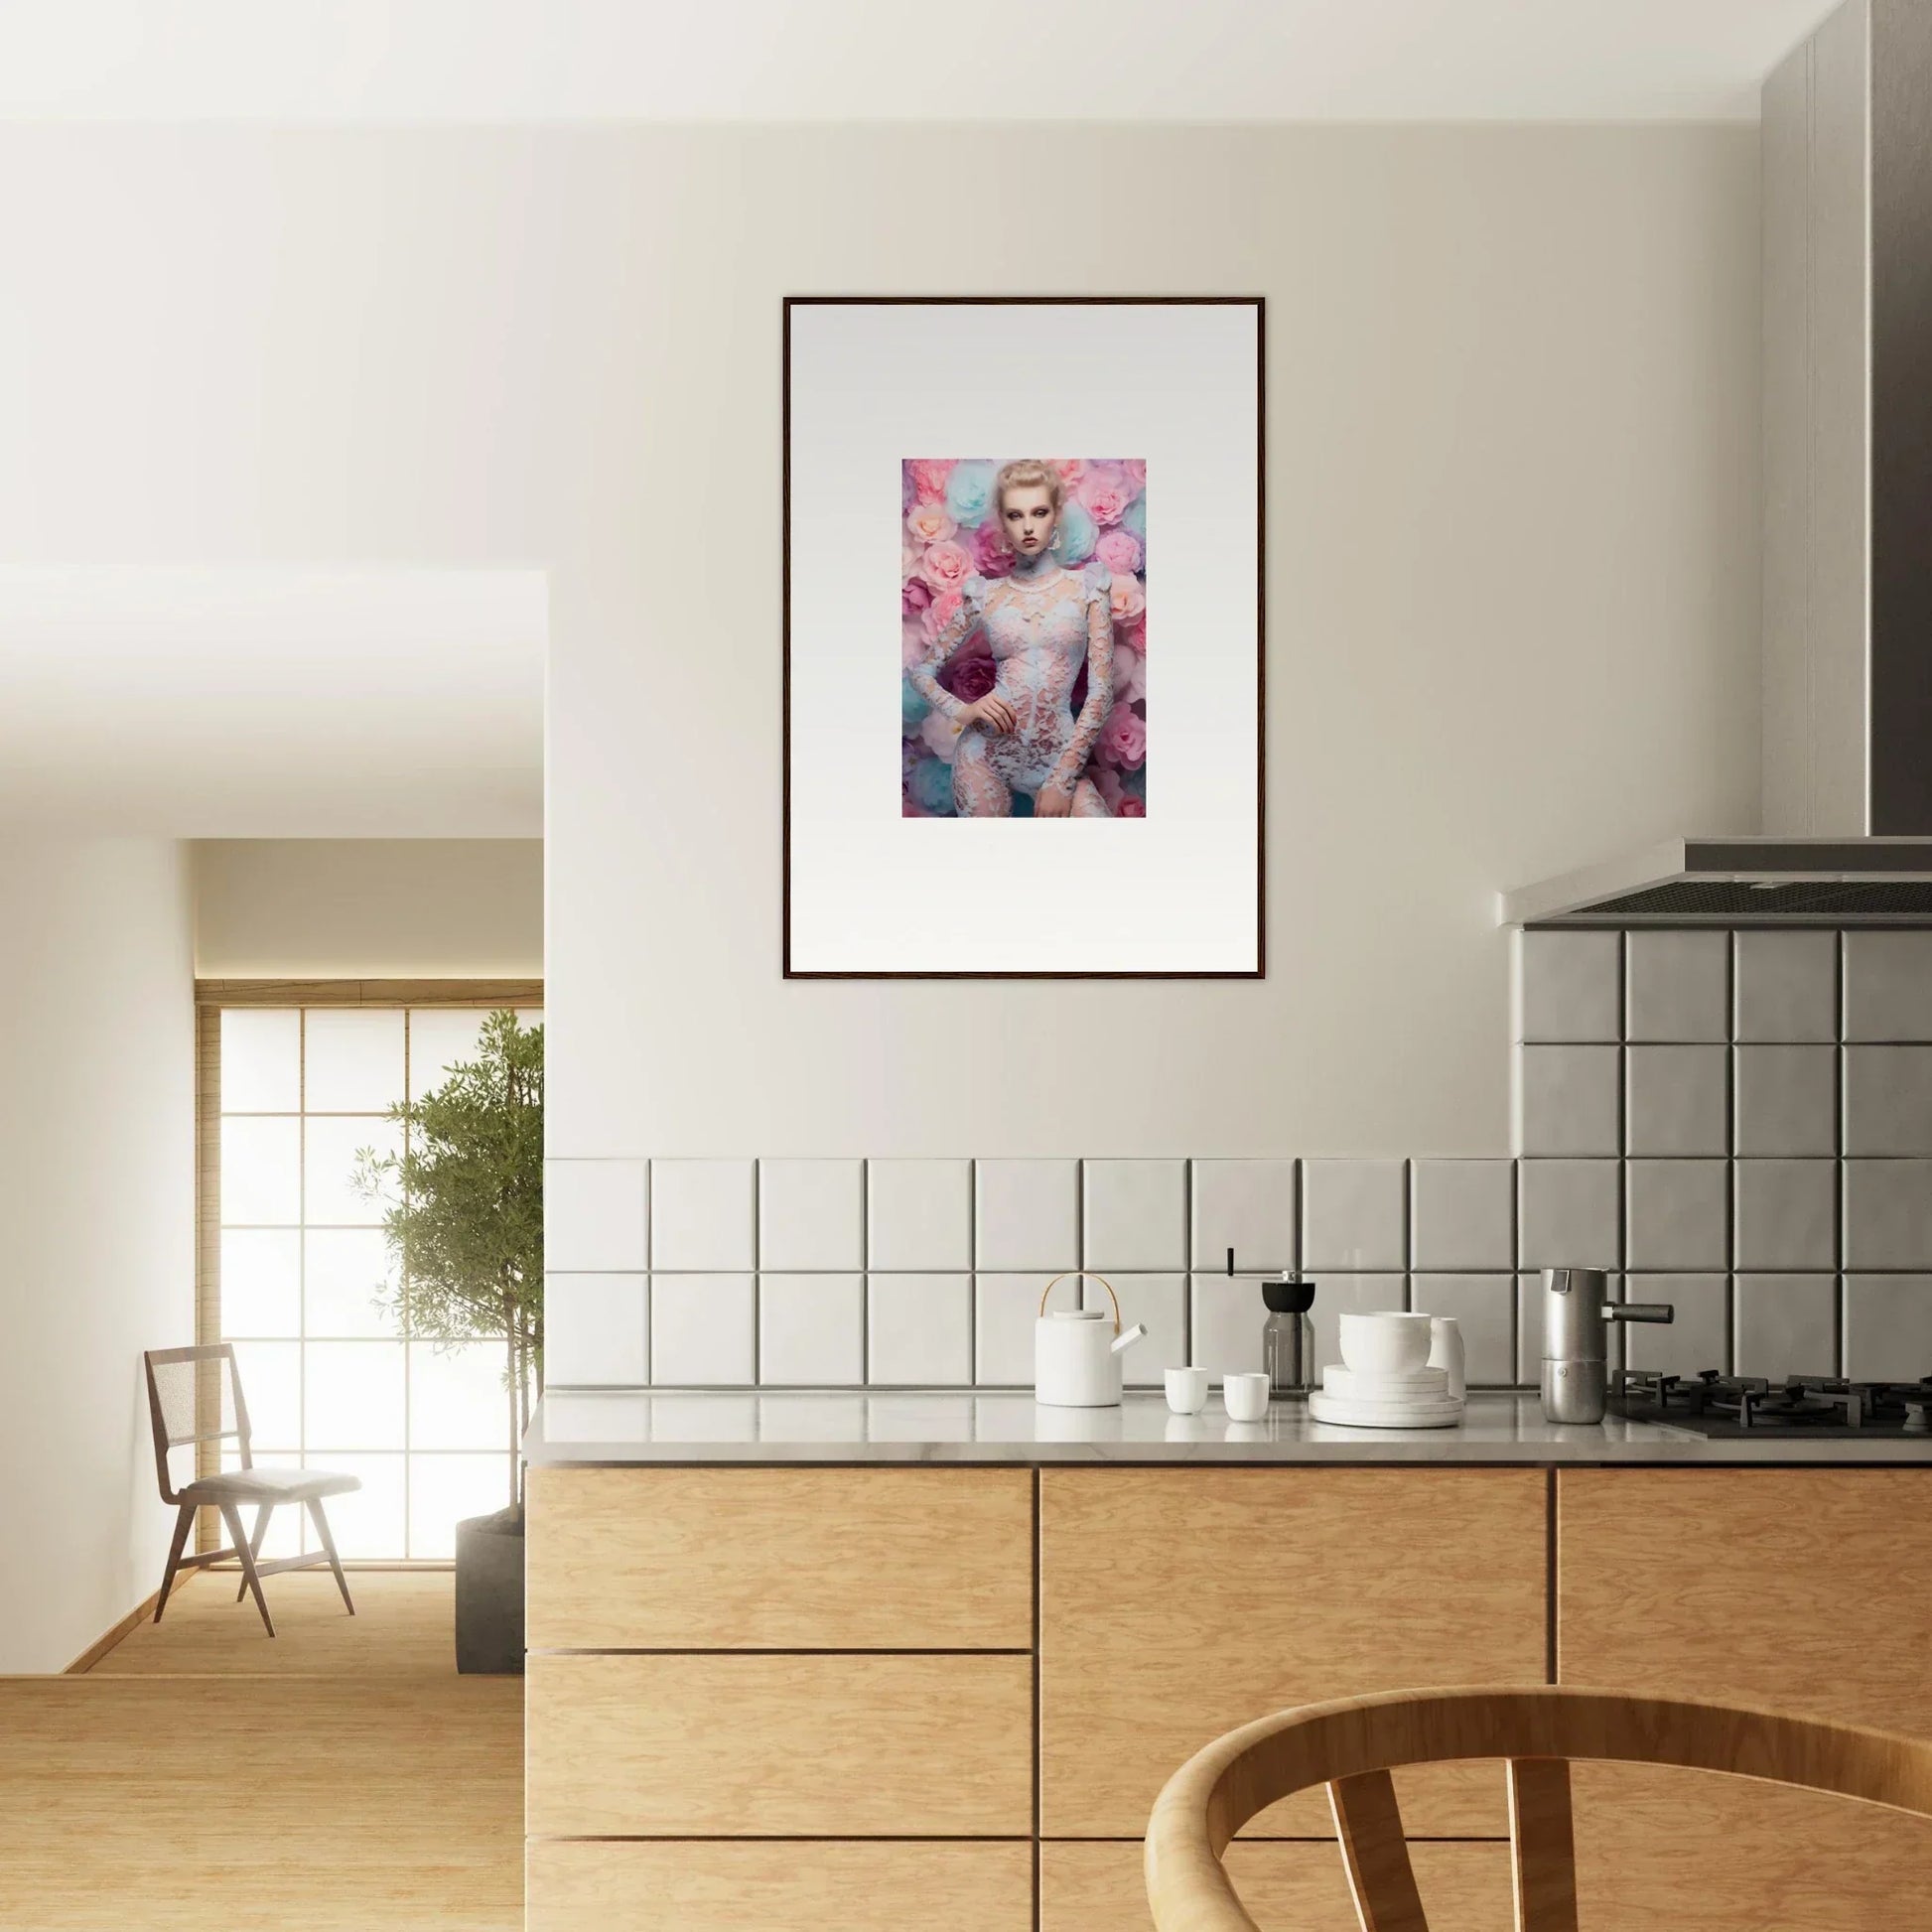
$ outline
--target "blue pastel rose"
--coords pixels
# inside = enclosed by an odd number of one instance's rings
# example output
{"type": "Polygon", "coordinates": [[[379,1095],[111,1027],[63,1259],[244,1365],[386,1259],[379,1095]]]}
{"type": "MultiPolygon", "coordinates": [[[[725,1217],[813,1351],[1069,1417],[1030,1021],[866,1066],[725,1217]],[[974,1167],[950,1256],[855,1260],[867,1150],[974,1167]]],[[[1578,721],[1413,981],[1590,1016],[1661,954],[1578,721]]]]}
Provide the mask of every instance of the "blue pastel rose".
{"type": "Polygon", "coordinates": [[[1090,513],[1078,501],[1068,500],[1063,506],[1058,525],[1058,555],[1061,563],[1070,567],[1082,565],[1092,556],[1098,536],[1096,524],[1090,513]]]}
{"type": "Polygon", "coordinates": [[[911,771],[910,788],[914,800],[929,813],[936,815],[950,815],[952,808],[952,772],[949,766],[938,759],[929,757],[920,759],[911,771]]]}
{"type": "Polygon", "coordinates": [[[947,511],[963,529],[980,523],[990,511],[996,470],[989,461],[963,461],[955,465],[947,482],[945,499],[947,511]]]}
{"type": "Polygon", "coordinates": [[[917,729],[931,709],[928,703],[913,686],[908,678],[902,678],[901,706],[902,732],[909,733],[917,729]]]}
{"type": "Polygon", "coordinates": [[[1121,526],[1129,531],[1145,545],[1147,517],[1145,492],[1134,498],[1120,519],[1121,526]]]}

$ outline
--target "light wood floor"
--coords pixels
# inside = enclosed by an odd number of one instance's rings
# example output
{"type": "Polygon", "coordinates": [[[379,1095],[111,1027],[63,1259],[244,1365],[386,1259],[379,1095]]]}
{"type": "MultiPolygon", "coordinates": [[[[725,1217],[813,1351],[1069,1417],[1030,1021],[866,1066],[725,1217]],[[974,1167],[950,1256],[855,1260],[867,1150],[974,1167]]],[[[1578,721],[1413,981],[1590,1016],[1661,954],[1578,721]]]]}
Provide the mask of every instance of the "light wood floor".
{"type": "Polygon", "coordinates": [[[6,1932],[252,1932],[256,1928],[349,1932],[514,1932],[521,1926],[522,1686],[520,1678],[459,1678],[450,1649],[453,1578],[449,1573],[350,1573],[358,1615],[345,1617],[327,1574],[266,1580],[280,1635],[270,1643],[250,1605],[233,1603],[234,1579],[205,1573],[172,1599],[162,1625],[143,1624],[85,1675],[0,1679],[0,1921],[6,1932]]]}

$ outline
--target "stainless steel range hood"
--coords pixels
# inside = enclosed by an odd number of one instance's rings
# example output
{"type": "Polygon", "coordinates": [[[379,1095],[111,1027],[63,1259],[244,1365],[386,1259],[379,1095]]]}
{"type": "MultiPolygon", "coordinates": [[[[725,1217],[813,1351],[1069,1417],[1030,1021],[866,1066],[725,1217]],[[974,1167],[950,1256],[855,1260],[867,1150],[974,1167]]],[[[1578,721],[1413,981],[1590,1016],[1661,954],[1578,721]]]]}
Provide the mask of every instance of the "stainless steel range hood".
{"type": "Polygon", "coordinates": [[[1513,924],[1932,924],[1932,7],[1923,0],[1848,0],[1767,78],[1762,95],[1763,324],[1763,594],[1761,837],[1686,837],[1640,854],[1499,895],[1499,920],[1513,924]]]}

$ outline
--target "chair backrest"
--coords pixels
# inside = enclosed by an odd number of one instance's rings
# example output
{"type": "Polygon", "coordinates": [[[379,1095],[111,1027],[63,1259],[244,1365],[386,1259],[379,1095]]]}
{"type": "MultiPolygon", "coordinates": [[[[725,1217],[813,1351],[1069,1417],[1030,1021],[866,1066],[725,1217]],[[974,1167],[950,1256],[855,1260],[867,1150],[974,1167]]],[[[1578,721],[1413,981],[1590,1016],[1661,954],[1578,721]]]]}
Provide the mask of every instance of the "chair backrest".
{"type": "Polygon", "coordinates": [[[1576,1932],[1578,1920],[1568,1759],[1639,1762],[1721,1772],[1825,1791],[1932,1818],[1932,1742],[1886,1732],[1777,1716],[1765,1711],[1553,1687],[1399,1693],[1288,1710],[1223,1735],[1173,1775],[1156,1802],[1145,1841],[1146,1887],[1158,1932],[1260,1932],[1227,1878],[1221,1860],[1228,1844],[1251,1818],[1286,1795],[1326,1783],[1340,1847],[1363,1932],[1428,1932],[1390,1776],[1394,1767],[1465,1758],[1507,1759],[1514,1883],[1520,1932],[1576,1932]]]}
{"type": "Polygon", "coordinates": [[[169,1463],[169,1450],[180,1446],[237,1440],[242,1467],[251,1467],[250,1428],[231,1343],[146,1351],[143,1357],[161,1496],[170,1505],[178,1501],[169,1463]]]}

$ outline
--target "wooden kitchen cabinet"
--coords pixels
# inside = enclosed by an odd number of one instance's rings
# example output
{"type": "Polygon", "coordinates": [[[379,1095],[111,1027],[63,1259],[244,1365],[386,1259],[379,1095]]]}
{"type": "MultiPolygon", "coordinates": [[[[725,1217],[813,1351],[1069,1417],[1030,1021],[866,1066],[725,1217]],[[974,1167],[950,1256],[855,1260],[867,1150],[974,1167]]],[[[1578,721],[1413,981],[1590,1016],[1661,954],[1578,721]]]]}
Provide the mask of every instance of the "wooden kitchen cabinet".
{"type": "MultiPolygon", "coordinates": [[[[1750,1705],[1932,1736],[1932,1469],[1737,1468],[1565,1470],[1557,1480],[1558,1669],[1562,1683],[1750,1705]]],[[[1746,1932],[1818,1921],[1848,1932],[1932,1923],[1932,1823],[1834,1798],[1706,1774],[1629,1766],[1578,1765],[1575,1775],[1580,1899],[1592,1932],[1645,1932],[1661,1923],[1695,1923],[1706,1932],[1746,1932]]]]}
{"type": "MultiPolygon", "coordinates": [[[[1040,1769],[1042,1837],[1139,1839],[1161,1785],[1189,1755],[1225,1730],[1286,1706],[1374,1692],[1460,1684],[1543,1684],[1547,1679],[1548,1476],[1537,1469],[1297,1466],[1293,1468],[1048,1469],[1040,1472],[1040,1769]]],[[[1496,1837],[1508,1834],[1501,1765],[1432,1767],[1398,1777],[1407,1829],[1419,1837],[1496,1837]]],[[[1332,1839],[1332,1823],[1322,1796],[1304,1793],[1256,1818],[1248,1836],[1332,1839]]]]}

